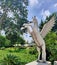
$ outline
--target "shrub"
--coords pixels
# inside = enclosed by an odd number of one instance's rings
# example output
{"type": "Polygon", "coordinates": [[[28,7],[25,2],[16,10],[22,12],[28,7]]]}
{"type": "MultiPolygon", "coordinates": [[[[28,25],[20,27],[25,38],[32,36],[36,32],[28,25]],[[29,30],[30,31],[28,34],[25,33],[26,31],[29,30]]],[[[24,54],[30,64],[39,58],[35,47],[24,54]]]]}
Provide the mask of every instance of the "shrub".
{"type": "Polygon", "coordinates": [[[10,54],[7,54],[7,56],[3,58],[2,63],[1,61],[1,65],[21,65],[20,59],[16,58],[18,57],[10,54]]]}
{"type": "Polygon", "coordinates": [[[35,47],[30,47],[29,52],[29,54],[37,54],[37,51],[35,47]]]}
{"type": "Polygon", "coordinates": [[[4,47],[5,46],[5,42],[6,38],[5,37],[0,35],[0,47],[4,47]]]}
{"type": "Polygon", "coordinates": [[[11,41],[7,39],[5,41],[5,46],[10,46],[11,45],[11,41]]]}
{"type": "Polygon", "coordinates": [[[9,46],[11,45],[11,41],[9,40],[5,37],[1,35],[0,36],[0,47],[4,47],[9,46]]]}
{"type": "Polygon", "coordinates": [[[54,59],[56,62],[57,58],[57,34],[54,32],[50,32],[46,37],[45,39],[47,52],[47,60],[52,62],[53,64],[54,59]]]}
{"type": "Polygon", "coordinates": [[[1,47],[0,49],[3,50],[5,49],[5,47],[1,47]]]}

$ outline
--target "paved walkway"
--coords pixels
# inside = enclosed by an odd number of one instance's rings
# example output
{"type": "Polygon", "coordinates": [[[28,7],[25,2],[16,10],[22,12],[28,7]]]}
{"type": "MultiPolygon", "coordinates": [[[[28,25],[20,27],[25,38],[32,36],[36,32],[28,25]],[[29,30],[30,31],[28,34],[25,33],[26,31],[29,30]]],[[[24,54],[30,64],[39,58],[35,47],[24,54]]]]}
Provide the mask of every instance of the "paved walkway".
{"type": "Polygon", "coordinates": [[[35,65],[39,64],[35,61],[32,62],[25,65],[35,65]]]}
{"type": "Polygon", "coordinates": [[[50,64],[52,63],[47,61],[46,63],[41,63],[34,61],[32,62],[31,62],[25,65],[52,65],[50,64]]]}

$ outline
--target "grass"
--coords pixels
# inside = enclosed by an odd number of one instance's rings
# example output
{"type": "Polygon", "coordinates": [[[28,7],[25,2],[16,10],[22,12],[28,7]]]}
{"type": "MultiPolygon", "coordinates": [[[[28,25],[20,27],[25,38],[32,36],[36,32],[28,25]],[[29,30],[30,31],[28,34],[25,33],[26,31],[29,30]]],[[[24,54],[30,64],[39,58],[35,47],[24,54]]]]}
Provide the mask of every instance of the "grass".
{"type": "Polygon", "coordinates": [[[0,50],[0,63],[1,61],[7,54],[11,54],[15,55],[19,58],[22,60],[20,60],[23,64],[24,65],[27,63],[28,63],[37,59],[37,54],[31,54],[30,55],[29,50],[33,50],[31,49],[24,49],[20,48],[22,49],[16,48],[11,47],[13,48],[5,48],[4,50],[0,50]]]}

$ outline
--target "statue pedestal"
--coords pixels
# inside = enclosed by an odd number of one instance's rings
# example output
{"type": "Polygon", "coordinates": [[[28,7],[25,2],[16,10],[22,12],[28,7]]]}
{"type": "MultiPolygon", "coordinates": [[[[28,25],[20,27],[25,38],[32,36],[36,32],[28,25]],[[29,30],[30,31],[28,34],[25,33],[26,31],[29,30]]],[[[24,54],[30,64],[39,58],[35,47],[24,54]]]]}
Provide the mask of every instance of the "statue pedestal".
{"type": "Polygon", "coordinates": [[[48,61],[45,63],[34,61],[25,65],[51,65],[51,62],[48,61]]]}
{"type": "Polygon", "coordinates": [[[57,65],[57,61],[54,61],[54,65],[57,65]]]}

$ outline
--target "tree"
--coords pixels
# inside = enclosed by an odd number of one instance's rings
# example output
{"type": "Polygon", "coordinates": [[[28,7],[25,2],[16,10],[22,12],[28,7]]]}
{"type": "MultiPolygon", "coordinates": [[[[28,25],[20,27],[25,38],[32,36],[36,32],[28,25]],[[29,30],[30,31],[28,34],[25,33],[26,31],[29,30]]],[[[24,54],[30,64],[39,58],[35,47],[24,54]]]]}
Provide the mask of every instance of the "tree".
{"type": "Polygon", "coordinates": [[[42,19],[41,22],[39,26],[40,30],[41,31],[43,27],[44,23],[42,19]]]}
{"type": "Polygon", "coordinates": [[[17,43],[21,44],[25,44],[25,42],[22,37],[15,32],[13,33],[15,34],[11,34],[11,33],[7,35],[6,34],[7,39],[10,39],[11,41],[10,47],[11,46],[13,46],[15,44],[19,44],[17,43]]]}
{"type": "Polygon", "coordinates": [[[51,19],[51,15],[48,17],[47,15],[46,18],[44,21],[41,19],[41,22],[39,26],[40,31],[41,31],[44,25],[51,19]]]}
{"type": "Polygon", "coordinates": [[[25,44],[25,40],[21,37],[19,35],[19,38],[16,43],[18,43],[18,41],[21,45],[25,44]]]}
{"type": "Polygon", "coordinates": [[[57,33],[55,32],[52,32],[48,33],[48,34],[45,38],[46,45],[47,55],[47,60],[51,61],[52,63],[55,59],[56,62],[57,58],[57,33]]]}
{"type": "Polygon", "coordinates": [[[5,47],[7,47],[11,46],[11,41],[6,38],[5,43],[5,47]]]}
{"type": "Polygon", "coordinates": [[[7,39],[5,39],[7,38],[1,35],[0,36],[0,47],[6,47],[11,45],[11,41],[7,39]]]}
{"type": "Polygon", "coordinates": [[[53,28],[52,27],[52,31],[57,32],[57,12],[54,13],[56,17],[55,20],[55,24],[53,28]]]}
{"type": "Polygon", "coordinates": [[[4,47],[5,46],[5,42],[6,38],[0,35],[0,47],[4,47]]]}
{"type": "MultiPolygon", "coordinates": [[[[11,40],[11,36],[10,38],[9,34],[14,35],[14,33],[19,34],[18,36],[20,36],[21,31],[20,30],[21,26],[22,28],[23,23],[26,23],[27,21],[27,15],[28,13],[27,8],[28,4],[28,0],[0,0],[1,3],[0,4],[1,10],[2,8],[3,13],[1,13],[0,18],[0,30],[3,30],[1,29],[5,30],[5,34],[7,35],[8,38],[9,36],[9,40],[11,40]]],[[[12,40],[13,40],[13,39],[12,38],[12,40]]]]}
{"type": "Polygon", "coordinates": [[[39,25],[40,31],[41,31],[44,25],[45,24],[53,17],[51,16],[55,16],[55,24],[51,31],[55,31],[53,32],[57,31],[57,12],[54,13],[48,17],[48,15],[45,20],[46,21],[41,20],[40,27],[39,25]]]}

